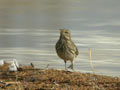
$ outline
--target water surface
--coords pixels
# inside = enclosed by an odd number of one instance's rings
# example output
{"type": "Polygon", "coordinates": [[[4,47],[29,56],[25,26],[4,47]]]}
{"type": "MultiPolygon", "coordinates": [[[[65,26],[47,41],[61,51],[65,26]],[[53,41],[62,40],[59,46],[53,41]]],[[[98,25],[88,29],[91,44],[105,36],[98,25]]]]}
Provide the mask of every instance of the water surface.
{"type": "Polygon", "coordinates": [[[114,76],[119,76],[120,74],[120,19],[120,15],[119,8],[120,10],[119,0],[63,0],[34,0],[36,1],[30,0],[0,0],[0,59],[11,59],[16,58],[20,64],[29,65],[32,61],[36,67],[45,68],[49,63],[49,68],[53,68],[64,69],[64,62],[56,54],[55,45],[59,37],[59,28],[66,28],[70,30],[71,34],[73,40],[77,46],[80,53],[76,59],[75,57],[75,70],[83,72],[92,72],[90,67],[88,49],[91,48],[92,52],[92,59],[94,67],[96,73],[114,76]]]}
{"type": "MultiPolygon", "coordinates": [[[[55,46],[56,43],[59,37],[59,30],[44,30],[36,29],[32,30],[22,29],[1,29],[0,36],[0,42],[1,40],[0,47],[0,53],[1,59],[16,58],[20,64],[23,64],[28,65],[32,62],[34,63],[36,67],[43,68],[45,68],[49,63],[49,68],[53,68],[64,69],[64,62],[56,55],[55,46]]],[[[96,72],[97,72],[100,74],[112,75],[116,76],[117,74],[119,77],[120,59],[119,61],[120,55],[119,56],[120,50],[120,40],[118,36],[117,38],[117,33],[108,32],[92,31],[93,32],[86,31],[74,30],[70,30],[72,39],[74,41],[78,48],[80,54],[79,54],[77,58],[75,58],[75,69],[78,71],[87,72],[91,72],[91,68],[90,67],[88,49],[91,48],[92,50],[92,58],[94,67],[96,72]]]]}

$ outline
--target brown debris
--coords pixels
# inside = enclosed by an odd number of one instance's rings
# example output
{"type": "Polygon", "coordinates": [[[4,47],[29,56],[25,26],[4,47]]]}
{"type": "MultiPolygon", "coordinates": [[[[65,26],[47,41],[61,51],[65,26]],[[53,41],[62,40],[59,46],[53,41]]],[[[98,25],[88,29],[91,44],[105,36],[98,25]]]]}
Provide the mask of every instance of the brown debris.
{"type": "Polygon", "coordinates": [[[61,70],[49,69],[41,70],[43,69],[35,69],[34,67],[28,66],[23,66],[20,71],[14,72],[0,72],[0,90],[4,89],[5,90],[120,90],[120,78],[116,77],[114,77],[98,75],[87,73],[73,72],[61,70]]]}
{"type": "Polygon", "coordinates": [[[8,71],[9,69],[10,64],[5,62],[4,63],[1,67],[0,65],[0,71],[8,71]]]}

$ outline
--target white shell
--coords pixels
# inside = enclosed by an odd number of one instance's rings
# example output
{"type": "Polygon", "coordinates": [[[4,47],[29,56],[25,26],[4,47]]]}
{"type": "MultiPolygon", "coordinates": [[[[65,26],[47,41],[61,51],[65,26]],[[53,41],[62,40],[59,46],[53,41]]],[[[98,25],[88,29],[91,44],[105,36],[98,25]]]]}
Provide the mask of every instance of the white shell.
{"type": "Polygon", "coordinates": [[[9,66],[9,70],[12,71],[17,71],[17,68],[14,62],[9,66]]]}
{"type": "Polygon", "coordinates": [[[19,66],[19,65],[16,59],[7,59],[3,60],[0,60],[0,64],[1,66],[4,65],[4,60],[5,62],[10,64],[9,69],[9,71],[17,71],[17,69],[19,66]]]}
{"type": "Polygon", "coordinates": [[[4,60],[0,60],[0,66],[2,66],[4,64],[4,60]]]}

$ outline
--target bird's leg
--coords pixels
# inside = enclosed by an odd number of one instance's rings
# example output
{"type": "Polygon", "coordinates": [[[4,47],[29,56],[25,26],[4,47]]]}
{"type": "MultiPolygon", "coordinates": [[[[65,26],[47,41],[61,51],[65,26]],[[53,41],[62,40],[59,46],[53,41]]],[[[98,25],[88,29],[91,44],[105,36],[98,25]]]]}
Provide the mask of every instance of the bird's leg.
{"type": "Polygon", "coordinates": [[[68,68],[72,68],[70,69],[74,70],[73,66],[74,62],[72,59],[71,64],[68,68]]]}
{"type": "Polygon", "coordinates": [[[66,62],[66,60],[64,60],[65,64],[65,71],[67,71],[66,62]]]}

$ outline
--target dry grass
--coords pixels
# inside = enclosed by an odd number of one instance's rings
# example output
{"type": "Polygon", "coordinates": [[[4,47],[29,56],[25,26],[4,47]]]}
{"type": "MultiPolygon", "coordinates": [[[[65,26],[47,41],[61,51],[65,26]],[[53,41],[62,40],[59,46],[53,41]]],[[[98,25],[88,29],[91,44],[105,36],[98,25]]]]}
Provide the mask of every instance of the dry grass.
{"type": "Polygon", "coordinates": [[[114,77],[105,76],[97,75],[92,74],[88,73],[73,72],[61,70],[50,69],[42,70],[35,69],[30,67],[30,70],[28,66],[24,66],[21,70],[22,71],[14,72],[0,72],[0,90],[119,90],[120,88],[120,78],[114,77]]]}

